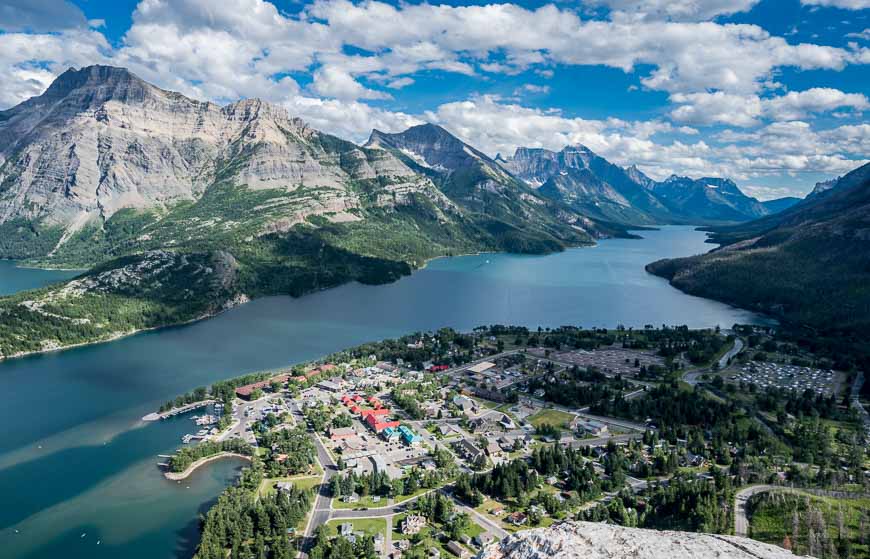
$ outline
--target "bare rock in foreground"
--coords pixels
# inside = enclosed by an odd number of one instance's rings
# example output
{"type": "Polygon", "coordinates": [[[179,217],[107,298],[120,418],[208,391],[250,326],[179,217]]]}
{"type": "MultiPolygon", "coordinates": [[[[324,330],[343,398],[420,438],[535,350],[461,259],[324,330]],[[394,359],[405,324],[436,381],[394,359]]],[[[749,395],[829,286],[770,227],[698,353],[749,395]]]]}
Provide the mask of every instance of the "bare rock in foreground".
{"type": "Polygon", "coordinates": [[[792,559],[796,557],[790,551],[771,545],[740,537],[709,534],[629,528],[601,523],[579,522],[564,522],[550,527],[520,532],[488,547],[478,555],[478,559],[685,559],[792,559]]]}

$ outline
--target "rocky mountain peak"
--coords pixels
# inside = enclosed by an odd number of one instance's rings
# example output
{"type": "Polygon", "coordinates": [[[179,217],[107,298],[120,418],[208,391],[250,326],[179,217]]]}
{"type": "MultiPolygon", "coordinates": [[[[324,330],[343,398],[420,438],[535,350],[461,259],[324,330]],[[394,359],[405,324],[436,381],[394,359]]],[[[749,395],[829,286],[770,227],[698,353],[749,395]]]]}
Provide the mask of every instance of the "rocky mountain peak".
{"type": "Polygon", "coordinates": [[[56,78],[42,96],[36,98],[46,101],[56,100],[76,94],[84,101],[93,106],[110,100],[115,100],[123,102],[131,102],[144,100],[148,96],[160,90],[146,82],[125,68],[101,65],[92,65],[80,69],[70,68],[56,78]]]}

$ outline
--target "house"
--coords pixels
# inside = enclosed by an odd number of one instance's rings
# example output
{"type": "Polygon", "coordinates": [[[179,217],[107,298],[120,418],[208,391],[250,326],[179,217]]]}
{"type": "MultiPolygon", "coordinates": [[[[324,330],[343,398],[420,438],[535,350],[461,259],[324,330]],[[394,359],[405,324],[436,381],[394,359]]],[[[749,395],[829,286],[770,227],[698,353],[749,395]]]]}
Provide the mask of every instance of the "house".
{"type": "Polygon", "coordinates": [[[435,546],[429,548],[428,553],[428,558],[431,559],[439,559],[440,557],[440,551],[435,546]]]}
{"type": "Polygon", "coordinates": [[[443,423],[438,426],[439,433],[443,436],[449,436],[458,432],[457,428],[455,426],[448,423],[443,423]]]}
{"type": "Polygon", "coordinates": [[[347,439],[356,435],[356,431],[351,427],[344,427],[340,428],[330,428],[330,439],[334,441],[340,440],[347,439]]]}
{"type": "Polygon", "coordinates": [[[455,541],[449,541],[446,547],[449,551],[458,557],[462,559],[466,558],[470,555],[467,549],[455,541]]]}
{"type": "Polygon", "coordinates": [[[478,407],[477,402],[470,398],[466,396],[462,395],[457,395],[452,399],[453,404],[460,408],[465,413],[477,411],[478,407]]]}
{"type": "Polygon", "coordinates": [[[278,482],[277,484],[276,482],[276,487],[277,491],[282,492],[289,492],[291,491],[293,487],[293,483],[291,482],[278,482]]]}
{"type": "Polygon", "coordinates": [[[506,518],[507,522],[516,526],[520,526],[526,524],[528,519],[526,514],[518,511],[511,514],[506,518]]]}
{"type": "Polygon", "coordinates": [[[458,452],[468,461],[473,462],[483,456],[483,451],[476,446],[473,442],[463,438],[456,444],[458,452]]]}
{"type": "Polygon", "coordinates": [[[473,543],[477,546],[482,548],[488,544],[493,539],[492,536],[485,532],[482,532],[473,538],[473,543]]]}
{"type": "Polygon", "coordinates": [[[487,444],[486,449],[486,453],[491,457],[495,457],[500,456],[504,453],[501,448],[497,442],[492,441],[487,444]]]}
{"type": "Polygon", "coordinates": [[[342,498],[345,503],[358,503],[360,499],[359,495],[357,493],[353,493],[350,495],[348,495],[342,498]]]}
{"type": "Polygon", "coordinates": [[[495,505],[489,510],[490,514],[497,517],[501,516],[504,512],[504,508],[500,505],[495,505]]]}
{"type": "Polygon", "coordinates": [[[344,537],[352,536],[353,532],[353,523],[343,523],[339,525],[339,534],[344,537]]]}
{"type": "Polygon", "coordinates": [[[499,421],[499,424],[503,426],[506,429],[514,429],[516,426],[512,419],[506,414],[502,414],[502,416],[499,421]]]}
{"type": "Polygon", "coordinates": [[[420,515],[407,515],[402,521],[400,525],[400,530],[403,535],[411,535],[419,533],[426,525],[426,520],[424,516],[420,515]]]}
{"type": "Polygon", "coordinates": [[[376,551],[380,553],[383,552],[384,548],[385,539],[382,533],[377,533],[374,538],[374,546],[376,551]]]}

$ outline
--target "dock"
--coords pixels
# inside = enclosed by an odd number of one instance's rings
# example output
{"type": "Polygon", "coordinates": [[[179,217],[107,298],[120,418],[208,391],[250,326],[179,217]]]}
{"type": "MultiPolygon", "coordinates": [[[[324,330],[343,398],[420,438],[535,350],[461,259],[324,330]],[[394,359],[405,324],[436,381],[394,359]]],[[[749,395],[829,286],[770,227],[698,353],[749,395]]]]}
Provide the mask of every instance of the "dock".
{"type": "Polygon", "coordinates": [[[196,409],[215,403],[217,400],[210,399],[192,403],[160,413],[161,412],[153,412],[143,417],[142,416],[142,421],[155,421],[165,419],[189,412],[196,409]]]}

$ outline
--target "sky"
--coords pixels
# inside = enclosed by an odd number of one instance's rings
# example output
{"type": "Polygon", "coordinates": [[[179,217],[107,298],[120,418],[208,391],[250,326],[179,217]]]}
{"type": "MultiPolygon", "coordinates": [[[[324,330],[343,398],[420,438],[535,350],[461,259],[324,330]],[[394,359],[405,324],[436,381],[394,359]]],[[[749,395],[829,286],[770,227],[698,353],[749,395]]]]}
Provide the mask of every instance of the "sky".
{"type": "Polygon", "coordinates": [[[65,69],[99,63],[125,67],[157,86],[223,104],[255,96],[281,105],[319,129],[363,144],[373,128],[393,132],[424,122],[437,123],[489,155],[510,156],[518,146],[559,148],[582,144],[619,165],[634,164],[656,180],[675,175],[728,177],[759,199],[805,195],[817,181],[839,176],[869,161],[870,147],[870,0],[575,0],[495,2],[445,0],[441,3],[337,0],[0,0],[0,110],[39,94],[65,69]]]}

